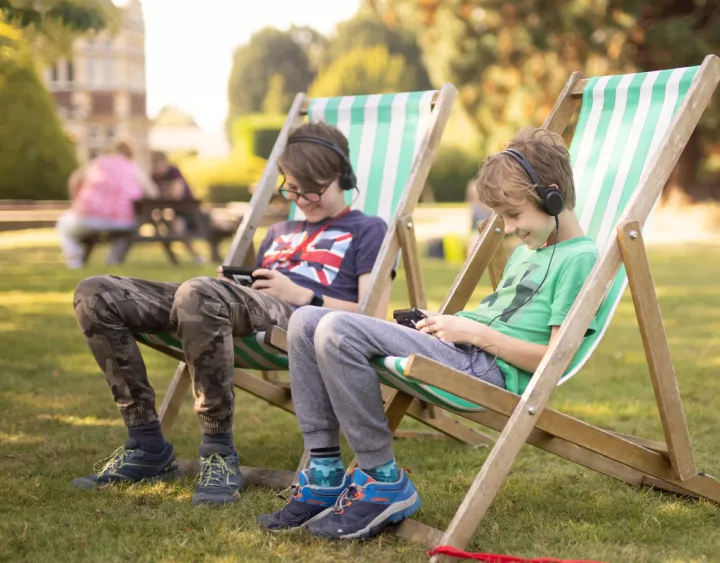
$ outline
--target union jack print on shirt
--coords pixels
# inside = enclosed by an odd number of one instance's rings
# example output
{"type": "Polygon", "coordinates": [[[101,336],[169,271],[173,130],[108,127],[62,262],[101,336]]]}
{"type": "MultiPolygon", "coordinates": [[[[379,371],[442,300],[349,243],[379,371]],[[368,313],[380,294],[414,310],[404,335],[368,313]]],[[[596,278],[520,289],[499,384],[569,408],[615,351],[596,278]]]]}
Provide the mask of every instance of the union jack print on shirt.
{"type": "Polygon", "coordinates": [[[275,238],[269,249],[265,252],[262,264],[263,268],[282,269],[304,276],[328,286],[334,281],[353,238],[352,232],[334,230],[328,230],[322,232],[305,247],[308,236],[306,231],[281,235],[275,238]]]}

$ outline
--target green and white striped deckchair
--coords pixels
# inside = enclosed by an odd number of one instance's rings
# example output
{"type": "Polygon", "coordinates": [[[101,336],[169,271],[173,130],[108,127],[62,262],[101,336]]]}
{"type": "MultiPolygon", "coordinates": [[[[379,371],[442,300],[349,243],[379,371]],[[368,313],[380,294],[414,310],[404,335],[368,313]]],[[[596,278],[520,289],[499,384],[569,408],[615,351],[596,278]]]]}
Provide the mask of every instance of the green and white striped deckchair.
{"type": "MultiPolygon", "coordinates": [[[[411,300],[415,306],[425,306],[413,232],[412,214],[424,185],[457,92],[452,84],[446,84],[438,91],[308,99],[304,94],[298,94],[274,147],[260,181],[233,242],[225,264],[254,264],[252,237],[276,187],[278,174],[277,160],[284,148],[289,133],[306,118],[312,121],[321,120],[337,126],[349,139],[351,161],[357,177],[358,192],[347,193],[348,204],[357,195],[352,207],[383,218],[389,227],[371,275],[371,287],[360,306],[360,311],[369,315],[386,314],[377,310],[382,291],[376,290],[389,280],[392,268],[400,250],[405,261],[411,300]]],[[[288,357],[271,343],[263,332],[248,337],[235,339],[236,386],[292,412],[287,386],[276,378],[274,371],[288,369],[288,357]],[[243,370],[264,371],[262,379],[243,370]]],[[[190,380],[185,364],[181,362],[160,410],[160,418],[165,431],[169,430],[189,389],[190,380]]],[[[137,334],[138,341],[183,361],[182,344],[175,334],[137,334]]],[[[474,444],[487,443],[487,437],[444,419],[441,413],[428,422],[443,432],[474,444]]],[[[302,213],[293,205],[289,219],[298,219],[302,213]]]]}
{"type": "MultiPolygon", "coordinates": [[[[720,58],[708,56],[702,66],[636,74],[584,79],[577,73],[571,77],[544,126],[561,133],[581,100],[582,106],[570,150],[577,192],[576,212],[586,233],[594,239],[601,256],[522,398],[420,356],[376,358],[376,370],[384,383],[398,390],[398,406],[388,405],[388,420],[401,420],[397,413],[408,405],[408,394],[503,432],[446,532],[424,528],[420,534],[409,521],[402,533],[434,543],[464,549],[509,471],[522,445],[527,442],[604,473],[635,484],[647,484],[720,502],[720,483],[695,470],[689,436],[642,237],[642,228],[658,200],[663,187],[720,79],[720,58]],[[545,407],[556,386],[576,374],[592,353],[605,332],[629,281],[666,439],[666,444],[604,431],[545,407]],[[582,338],[593,316],[600,330],[590,337],[582,338]]],[[[474,276],[472,281],[458,279],[443,307],[446,314],[462,309],[502,237],[501,219],[496,216],[489,221],[461,274],[474,276]]]]}
{"type": "MultiPolygon", "coordinates": [[[[615,235],[615,227],[639,185],[638,181],[649,164],[700,67],[691,67],[664,71],[589,79],[585,87],[579,121],[570,149],[576,188],[577,199],[575,211],[583,229],[595,242],[600,252],[615,235]]],[[[447,394],[403,377],[403,368],[407,359],[393,357],[376,359],[377,371],[389,386],[403,385],[404,390],[415,392],[424,399],[431,400],[450,410],[473,412],[483,409],[464,400],[447,394]]],[[[559,383],[563,383],[576,374],[589,358],[604,334],[627,285],[626,271],[623,265],[615,276],[615,280],[596,317],[598,329],[592,336],[585,338],[559,383]]]]}

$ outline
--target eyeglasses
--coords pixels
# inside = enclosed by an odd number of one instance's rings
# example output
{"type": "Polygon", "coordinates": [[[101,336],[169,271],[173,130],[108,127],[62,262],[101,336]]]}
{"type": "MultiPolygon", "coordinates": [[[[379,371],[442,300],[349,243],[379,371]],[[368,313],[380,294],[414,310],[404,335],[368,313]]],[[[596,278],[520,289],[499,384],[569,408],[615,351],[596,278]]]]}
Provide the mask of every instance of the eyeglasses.
{"type": "Polygon", "coordinates": [[[298,201],[301,197],[310,203],[318,203],[325,192],[332,184],[332,182],[323,187],[320,191],[314,192],[305,192],[298,190],[284,188],[287,179],[283,178],[283,181],[278,190],[281,195],[286,199],[292,201],[298,201]]]}

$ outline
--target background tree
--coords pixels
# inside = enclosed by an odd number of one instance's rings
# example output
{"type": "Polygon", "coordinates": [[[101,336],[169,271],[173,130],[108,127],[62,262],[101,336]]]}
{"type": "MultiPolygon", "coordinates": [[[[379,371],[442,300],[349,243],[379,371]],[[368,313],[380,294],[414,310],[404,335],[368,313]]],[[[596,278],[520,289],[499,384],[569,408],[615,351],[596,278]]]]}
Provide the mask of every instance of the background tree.
{"type": "Polygon", "coordinates": [[[23,40],[21,32],[0,21],[0,148],[0,199],[67,199],[67,181],[71,172],[77,165],[74,147],[63,131],[53,101],[37,74],[30,50],[23,40]]]}
{"type": "Polygon", "coordinates": [[[411,90],[426,90],[431,88],[430,78],[423,62],[422,53],[418,45],[415,34],[397,26],[389,27],[372,13],[366,10],[361,10],[356,16],[337,25],[333,33],[333,38],[328,47],[324,66],[331,64],[348,53],[359,48],[370,48],[378,46],[385,46],[390,55],[399,55],[403,58],[406,67],[413,70],[415,78],[411,90]]]}
{"type": "Polygon", "coordinates": [[[353,94],[357,95],[390,92],[399,92],[413,90],[417,82],[415,69],[406,65],[404,58],[400,55],[391,55],[385,45],[369,48],[356,48],[334,60],[327,69],[320,73],[309,89],[310,96],[332,96],[353,94]]]}
{"type": "Polygon", "coordinates": [[[288,111],[293,95],[300,91],[305,91],[314,77],[306,53],[294,40],[291,33],[268,27],[252,35],[249,43],[238,48],[235,52],[228,88],[229,105],[228,126],[236,117],[249,113],[261,111],[272,80],[274,80],[274,88],[282,89],[273,93],[276,99],[280,98],[283,102],[277,110],[284,112],[288,111]]]}
{"type": "Polygon", "coordinates": [[[0,0],[0,19],[22,30],[26,40],[33,44],[36,55],[46,62],[50,62],[69,53],[74,39],[83,34],[107,29],[112,32],[118,29],[122,19],[122,11],[113,4],[111,0],[0,0]]]}
{"type": "Polygon", "coordinates": [[[311,73],[316,74],[326,63],[330,41],[327,37],[316,30],[308,26],[293,26],[290,28],[289,33],[294,42],[301,48],[306,55],[311,73]]]}
{"type": "Polygon", "coordinates": [[[176,106],[168,105],[161,108],[153,122],[154,126],[167,127],[197,127],[197,124],[191,114],[176,106]]]}
{"type": "Polygon", "coordinates": [[[268,90],[262,105],[262,110],[264,113],[277,114],[285,113],[291,104],[294,95],[286,90],[285,83],[285,77],[279,73],[271,76],[268,86],[268,90]]]}
{"type": "MultiPolygon", "coordinates": [[[[590,75],[642,71],[699,64],[705,54],[720,51],[720,10],[717,3],[704,0],[667,0],[663,2],[648,2],[637,0],[547,0],[490,2],[478,0],[365,0],[365,8],[387,25],[414,30],[425,55],[424,59],[433,82],[451,81],[460,89],[459,101],[481,136],[481,153],[497,150],[522,124],[540,124],[570,73],[578,69],[590,75]]],[[[716,95],[712,108],[704,115],[699,131],[706,140],[720,139],[719,114],[720,100],[716,95]]],[[[686,183],[694,180],[700,151],[695,150],[694,162],[687,166],[693,173],[686,175],[686,183]]],[[[684,161],[697,146],[691,142],[684,161]]]]}

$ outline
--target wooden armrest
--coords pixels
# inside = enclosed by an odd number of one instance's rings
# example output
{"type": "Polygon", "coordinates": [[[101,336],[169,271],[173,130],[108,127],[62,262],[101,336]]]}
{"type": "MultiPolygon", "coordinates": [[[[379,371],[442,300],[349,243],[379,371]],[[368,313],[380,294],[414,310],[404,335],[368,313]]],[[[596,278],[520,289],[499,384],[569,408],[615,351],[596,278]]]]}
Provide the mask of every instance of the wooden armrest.
{"type": "Polygon", "coordinates": [[[265,332],[265,338],[264,340],[265,344],[278,350],[283,353],[287,353],[287,332],[284,330],[276,326],[270,326],[265,332]]]}

